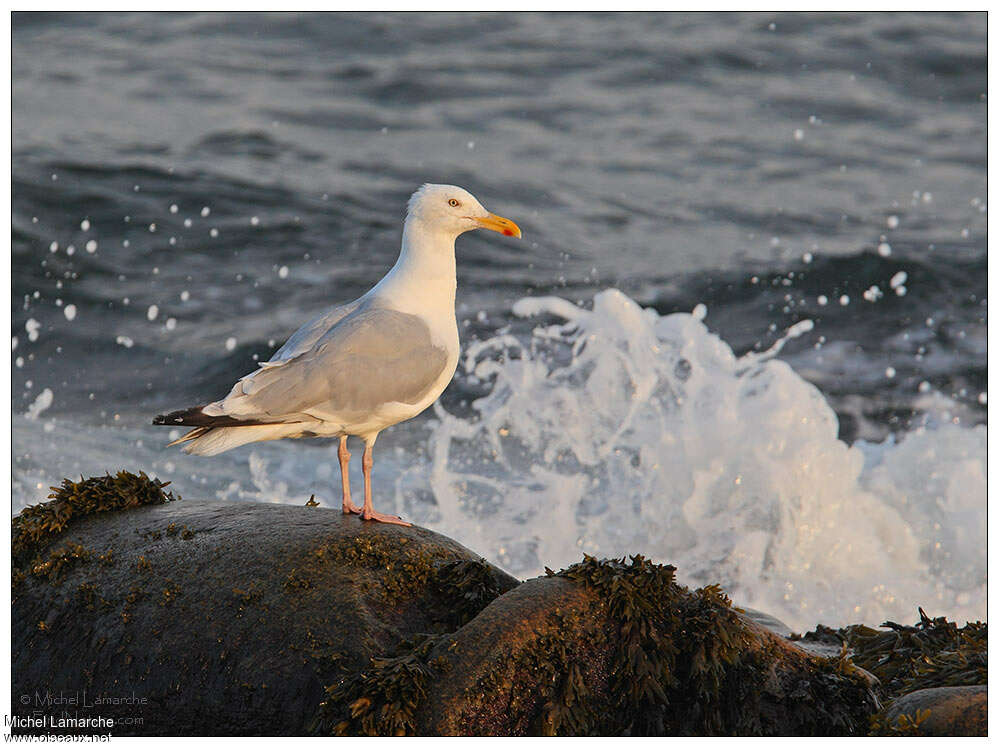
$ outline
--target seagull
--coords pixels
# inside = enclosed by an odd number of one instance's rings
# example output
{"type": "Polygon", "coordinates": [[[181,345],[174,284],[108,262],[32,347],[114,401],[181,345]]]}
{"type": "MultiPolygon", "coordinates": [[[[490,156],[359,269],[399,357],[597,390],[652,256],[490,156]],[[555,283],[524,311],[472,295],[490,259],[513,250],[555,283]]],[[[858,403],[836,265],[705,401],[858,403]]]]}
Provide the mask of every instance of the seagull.
{"type": "Polygon", "coordinates": [[[328,309],[298,329],[270,359],[236,382],[227,396],[215,402],[156,416],[153,425],[193,427],[185,435],[167,445],[183,444],[185,453],[211,456],[248,443],[288,438],[338,437],[344,514],[359,514],[361,519],[410,526],[399,517],[374,511],[371,491],[372,451],[381,430],[419,415],[439,397],[453,377],[459,357],[459,338],[455,313],[456,277],[455,240],[465,232],[481,228],[520,238],[522,230],[512,221],[487,211],[471,193],[455,185],[424,184],[409,200],[399,257],[389,272],[372,289],[354,301],[328,309]],[[363,440],[364,504],[360,509],[351,501],[347,437],[357,436],[363,440]]]}

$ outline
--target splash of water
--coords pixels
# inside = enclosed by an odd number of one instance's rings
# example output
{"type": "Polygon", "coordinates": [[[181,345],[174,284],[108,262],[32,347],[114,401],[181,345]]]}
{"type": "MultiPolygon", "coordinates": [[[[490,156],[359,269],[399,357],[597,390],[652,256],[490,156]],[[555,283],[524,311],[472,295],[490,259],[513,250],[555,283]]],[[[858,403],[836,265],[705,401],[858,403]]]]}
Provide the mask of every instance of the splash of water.
{"type": "MultiPolygon", "coordinates": [[[[770,612],[801,631],[815,625],[911,619],[916,604],[954,619],[985,619],[986,428],[955,427],[945,413],[959,406],[938,393],[926,394],[918,407],[933,414],[924,427],[879,444],[840,442],[836,415],[818,390],[775,356],[787,339],[812,329],[807,321],[794,326],[770,351],[739,357],[704,325],[705,310],[661,316],[614,290],[598,293],[591,311],[561,299],[523,299],[513,307],[519,315],[545,317],[527,340],[503,334],[467,347],[461,375],[491,381],[490,393],[474,402],[472,416],[453,415],[439,405],[422,455],[411,438],[423,438],[420,424],[407,424],[405,449],[383,450],[376,475],[383,511],[394,511],[452,537],[524,578],[577,561],[583,552],[609,557],[638,552],[677,565],[686,583],[720,582],[738,603],[770,612]],[[395,497],[384,495],[385,481],[393,480],[395,497]]],[[[60,477],[121,466],[171,480],[185,497],[303,504],[313,491],[336,507],[335,455],[290,442],[265,443],[207,460],[188,460],[162,449],[166,437],[152,438],[148,427],[99,427],[100,435],[46,414],[18,417],[13,511],[43,498],[60,477]]]]}
{"type": "Polygon", "coordinates": [[[688,583],[720,582],[740,603],[768,611],[804,630],[819,621],[834,624],[910,617],[918,603],[959,619],[985,617],[985,429],[943,425],[910,434],[900,443],[850,446],[837,439],[838,419],[819,391],[775,355],[787,339],[809,331],[811,322],[799,323],[769,352],[739,357],[702,323],[704,312],[660,316],[613,289],[597,294],[591,311],[557,298],[520,300],[513,309],[520,316],[548,314],[562,321],[537,327],[527,343],[507,334],[471,345],[462,363],[465,374],[492,381],[491,392],[474,403],[473,417],[457,417],[436,405],[438,419],[427,446],[430,459],[401,471],[396,481],[397,505],[409,518],[457,538],[523,577],[578,560],[583,552],[602,556],[640,553],[677,565],[688,583]]]}

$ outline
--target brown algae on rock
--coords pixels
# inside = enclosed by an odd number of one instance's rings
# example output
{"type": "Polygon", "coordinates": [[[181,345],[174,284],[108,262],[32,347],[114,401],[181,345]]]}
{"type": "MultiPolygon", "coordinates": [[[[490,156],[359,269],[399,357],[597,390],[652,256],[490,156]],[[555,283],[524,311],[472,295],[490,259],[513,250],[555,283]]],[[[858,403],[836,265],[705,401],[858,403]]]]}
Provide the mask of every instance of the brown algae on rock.
{"type": "MultiPolygon", "coordinates": [[[[428,696],[429,683],[449,668],[447,660],[440,657],[429,660],[430,651],[451,632],[461,627],[495,599],[516,585],[499,577],[484,559],[443,560],[433,553],[405,551],[401,556],[373,538],[358,538],[339,547],[319,549],[323,555],[329,553],[341,563],[370,566],[385,570],[381,579],[386,595],[423,586],[435,596],[435,607],[448,612],[447,619],[439,623],[447,631],[421,634],[400,643],[391,656],[371,658],[368,669],[352,672],[326,689],[327,697],[320,705],[311,729],[318,734],[403,736],[419,734],[415,714],[428,696]]],[[[297,575],[293,582],[301,583],[297,575]]]]}
{"type": "Polygon", "coordinates": [[[882,631],[860,624],[834,629],[822,625],[800,637],[806,640],[841,644],[849,649],[853,663],[875,675],[880,681],[886,696],[893,698],[918,690],[935,687],[985,685],[987,681],[987,622],[969,622],[961,628],[944,617],[931,618],[919,607],[920,621],[911,626],[888,621],[881,625],[889,631],[882,631]]]}
{"type": "Polygon", "coordinates": [[[445,660],[426,661],[433,647],[446,635],[419,635],[401,645],[399,655],[382,658],[372,658],[370,670],[350,674],[338,683],[327,688],[327,699],[320,704],[317,717],[312,726],[313,731],[321,734],[391,736],[409,736],[418,734],[415,713],[427,698],[431,679],[448,668],[445,660]]]}
{"type": "Polygon", "coordinates": [[[435,568],[431,584],[433,591],[443,600],[451,613],[449,623],[452,630],[460,627],[473,618],[492,601],[511,588],[494,575],[485,559],[476,560],[457,560],[438,564],[435,568]]]}
{"type": "Polygon", "coordinates": [[[115,474],[89,478],[74,482],[65,478],[59,487],[52,487],[49,501],[27,507],[12,519],[12,556],[15,564],[22,564],[34,558],[46,542],[62,533],[73,518],[101,512],[114,511],[148,505],[161,504],[181,498],[163,490],[169,484],[150,478],[143,472],[136,474],[123,470],[115,474]]]}
{"type": "Polygon", "coordinates": [[[865,679],[840,671],[835,664],[801,651],[744,621],[717,586],[691,591],[675,582],[675,567],[656,564],[644,558],[600,560],[586,556],[583,561],[545,579],[534,580],[492,603],[488,621],[481,616],[453,633],[420,640],[329,687],[313,728],[318,732],[357,735],[490,734],[596,735],[864,733],[876,703],[865,679]],[[527,625],[520,616],[525,612],[532,617],[527,625]]]}
{"type": "Polygon", "coordinates": [[[885,708],[871,718],[870,735],[911,735],[922,734],[920,726],[930,714],[917,712],[912,715],[901,715],[894,721],[885,716],[899,697],[924,689],[987,685],[987,623],[970,621],[962,628],[942,617],[932,618],[919,608],[920,621],[910,626],[888,621],[882,624],[883,631],[859,624],[836,629],[821,625],[804,635],[803,640],[829,644],[840,644],[849,654],[850,661],[878,678],[885,698],[885,708]]]}
{"type": "Polygon", "coordinates": [[[51,584],[58,585],[64,572],[68,569],[81,563],[89,561],[92,554],[88,550],[78,543],[68,543],[67,545],[54,549],[45,558],[37,557],[29,566],[29,572],[32,576],[46,579],[51,584]]]}
{"type": "MultiPolygon", "coordinates": [[[[120,471],[113,476],[109,473],[104,476],[87,478],[76,482],[64,479],[59,487],[51,487],[50,501],[27,507],[12,519],[12,589],[16,589],[29,575],[57,586],[68,569],[91,560],[96,555],[78,543],[70,543],[50,550],[46,557],[40,552],[47,542],[61,534],[73,519],[88,515],[174,501],[181,498],[163,490],[168,484],[150,478],[142,471],[138,475],[125,471],[120,471]]],[[[103,566],[113,565],[113,551],[109,549],[104,553],[96,556],[103,566]]]]}

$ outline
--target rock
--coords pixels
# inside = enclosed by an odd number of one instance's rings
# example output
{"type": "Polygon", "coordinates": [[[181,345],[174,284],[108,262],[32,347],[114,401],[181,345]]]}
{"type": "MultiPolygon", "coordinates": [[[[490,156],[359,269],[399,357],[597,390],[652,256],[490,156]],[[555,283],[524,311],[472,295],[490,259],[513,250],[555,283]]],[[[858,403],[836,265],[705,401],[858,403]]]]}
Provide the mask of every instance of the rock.
{"type": "Polygon", "coordinates": [[[783,638],[787,638],[791,637],[793,632],[789,626],[780,620],[767,613],[743,606],[736,606],[737,612],[771,632],[783,638]]]}
{"type": "MultiPolygon", "coordinates": [[[[12,710],[17,717],[68,717],[82,720],[56,732],[187,735],[376,734],[469,735],[789,735],[864,734],[876,703],[867,678],[845,658],[815,657],[734,609],[718,587],[690,590],[675,583],[674,569],[636,556],[630,561],[586,559],[561,572],[521,583],[453,541],[423,528],[365,523],[334,510],[283,505],[180,502],[146,477],[123,473],[62,484],[50,503],[27,509],[13,521],[12,710]],[[85,720],[115,719],[111,730],[85,720]]],[[[53,732],[21,722],[16,732],[53,732]]]]}
{"type": "Polygon", "coordinates": [[[899,734],[925,736],[957,736],[962,737],[987,736],[987,685],[930,688],[915,691],[898,698],[877,719],[877,731],[882,734],[899,734]]]}
{"type": "Polygon", "coordinates": [[[631,564],[589,558],[557,575],[529,580],[493,601],[481,613],[456,632],[428,640],[332,687],[317,724],[320,731],[346,734],[525,735],[792,735],[865,734],[876,703],[866,678],[848,670],[838,671],[835,662],[811,655],[736,612],[715,586],[692,592],[674,583],[673,568],[634,557],[631,564]]]}
{"type": "MultiPolygon", "coordinates": [[[[118,719],[114,734],[302,734],[312,718],[327,686],[416,635],[453,631],[498,595],[519,583],[452,540],[422,528],[367,523],[336,510],[306,507],[180,501],[73,518],[58,535],[40,533],[37,544],[24,543],[13,595],[13,712],[18,715],[47,714],[118,719]]],[[[109,732],[104,729],[80,729],[84,733],[109,732]]]]}

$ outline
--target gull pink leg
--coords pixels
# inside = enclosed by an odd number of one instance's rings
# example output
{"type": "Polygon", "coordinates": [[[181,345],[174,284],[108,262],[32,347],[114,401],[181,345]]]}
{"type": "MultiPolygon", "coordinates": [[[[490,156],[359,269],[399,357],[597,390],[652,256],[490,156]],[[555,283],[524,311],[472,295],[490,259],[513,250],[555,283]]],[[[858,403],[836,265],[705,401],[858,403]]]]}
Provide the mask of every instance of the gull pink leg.
{"type": "Polygon", "coordinates": [[[361,514],[361,509],[352,503],[350,494],[349,471],[348,469],[350,454],[347,449],[347,436],[342,436],[340,442],[338,452],[342,481],[342,494],[343,498],[342,509],[344,514],[361,514]]]}
{"type": "Polygon", "coordinates": [[[407,522],[396,516],[377,512],[373,509],[371,491],[371,471],[373,466],[372,445],[366,442],[362,460],[362,464],[364,479],[364,486],[365,496],[364,505],[361,514],[362,520],[373,520],[385,523],[395,524],[405,526],[411,526],[411,523],[407,522]]]}

